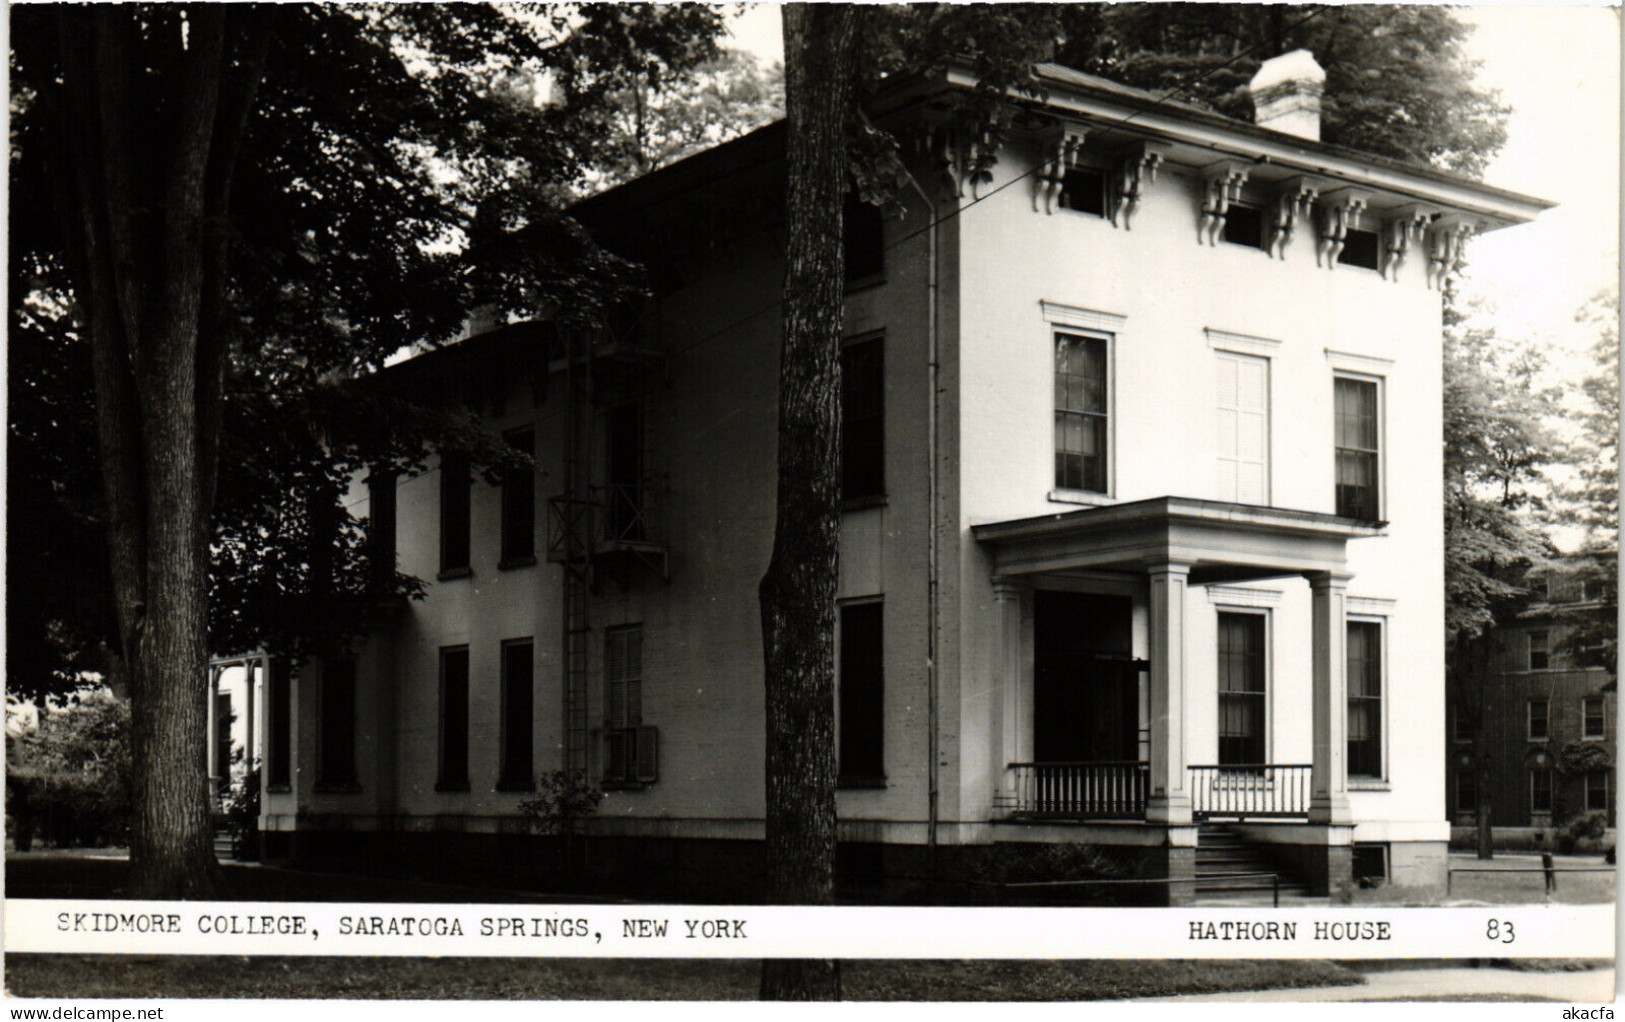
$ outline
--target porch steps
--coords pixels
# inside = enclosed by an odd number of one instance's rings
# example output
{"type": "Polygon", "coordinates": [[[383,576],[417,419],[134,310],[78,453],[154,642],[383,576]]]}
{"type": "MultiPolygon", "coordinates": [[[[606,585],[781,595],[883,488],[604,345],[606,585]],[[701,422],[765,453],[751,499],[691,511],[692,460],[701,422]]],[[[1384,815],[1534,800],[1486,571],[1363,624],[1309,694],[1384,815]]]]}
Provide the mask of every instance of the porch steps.
{"type": "Polygon", "coordinates": [[[1302,903],[1311,900],[1303,883],[1296,877],[1283,871],[1257,846],[1248,842],[1224,826],[1208,824],[1199,828],[1195,867],[1195,893],[1198,904],[1267,905],[1273,904],[1276,881],[1269,874],[1278,874],[1281,904],[1302,903]]]}

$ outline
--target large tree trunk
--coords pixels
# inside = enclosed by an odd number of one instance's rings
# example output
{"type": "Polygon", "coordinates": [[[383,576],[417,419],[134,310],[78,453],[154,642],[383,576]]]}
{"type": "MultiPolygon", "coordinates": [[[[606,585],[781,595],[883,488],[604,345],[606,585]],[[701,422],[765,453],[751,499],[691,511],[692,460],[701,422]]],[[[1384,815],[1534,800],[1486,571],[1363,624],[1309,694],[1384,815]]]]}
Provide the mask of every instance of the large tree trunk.
{"type": "Polygon", "coordinates": [[[139,7],[62,8],[55,14],[61,78],[37,100],[51,115],[59,206],[82,331],[90,343],[115,610],[131,700],[135,781],[131,835],[132,897],[199,898],[213,894],[215,866],[206,765],[207,575],[220,409],[225,228],[232,164],[265,59],[267,34],[247,28],[253,9],[206,6],[151,15],[139,7]]]}
{"type": "MultiPolygon", "coordinates": [[[[766,726],[766,833],[770,902],[782,904],[831,904],[835,860],[834,637],[839,505],[839,356],[844,314],[842,205],[847,167],[845,141],[856,52],[858,9],[848,4],[791,4],[783,8],[787,117],[788,234],[779,410],[777,515],[773,555],[760,589],[765,662],[766,726]]],[[[760,993],[764,999],[836,999],[840,994],[838,965],[834,961],[765,960],[760,993]]]]}

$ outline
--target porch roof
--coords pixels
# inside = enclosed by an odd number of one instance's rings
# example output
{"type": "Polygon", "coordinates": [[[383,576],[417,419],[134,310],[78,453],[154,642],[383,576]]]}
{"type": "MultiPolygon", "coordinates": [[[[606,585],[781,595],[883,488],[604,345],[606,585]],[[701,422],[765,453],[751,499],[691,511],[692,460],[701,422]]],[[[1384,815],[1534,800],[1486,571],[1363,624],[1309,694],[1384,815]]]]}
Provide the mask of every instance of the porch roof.
{"type": "Polygon", "coordinates": [[[1351,519],[1324,513],[1180,497],[1168,496],[973,526],[973,537],[992,552],[995,574],[1011,576],[1106,570],[1142,572],[1159,563],[1189,564],[1192,584],[1247,580],[1320,571],[1344,571],[1347,540],[1384,534],[1386,523],[1351,519]]]}

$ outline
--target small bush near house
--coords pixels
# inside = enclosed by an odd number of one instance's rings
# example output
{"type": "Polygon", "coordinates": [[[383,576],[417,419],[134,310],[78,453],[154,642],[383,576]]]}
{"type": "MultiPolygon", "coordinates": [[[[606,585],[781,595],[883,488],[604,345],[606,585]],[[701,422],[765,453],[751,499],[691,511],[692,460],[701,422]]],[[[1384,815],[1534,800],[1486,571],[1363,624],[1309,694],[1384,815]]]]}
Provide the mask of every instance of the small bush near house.
{"type": "Polygon", "coordinates": [[[567,874],[575,873],[581,860],[579,823],[594,813],[604,797],[604,792],[591,782],[584,771],[555,770],[539,777],[535,796],[520,802],[517,807],[538,833],[557,836],[561,839],[562,857],[561,868],[567,874]]]}
{"type": "Polygon", "coordinates": [[[1605,814],[1596,812],[1574,817],[1556,834],[1556,848],[1560,854],[1573,854],[1581,839],[1598,839],[1605,835],[1607,828],[1607,819],[1605,814]]]}
{"type": "Polygon", "coordinates": [[[129,705],[101,687],[87,687],[65,699],[50,703],[39,712],[37,727],[30,731],[8,732],[6,739],[7,770],[6,807],[17,851],[27,851],[36,839],[61,847],[90,847],[126,844],[133,796],[129,733],[129,705]]]}
{"type": "Polygon", "coordinates": [[[260,854],[259,829],[261,776],[258,768],[248,772],[240,788],[234,786],[224,798],[226,822],[232,837],[232,857],[239,861],[258,861],[260,854]]]}

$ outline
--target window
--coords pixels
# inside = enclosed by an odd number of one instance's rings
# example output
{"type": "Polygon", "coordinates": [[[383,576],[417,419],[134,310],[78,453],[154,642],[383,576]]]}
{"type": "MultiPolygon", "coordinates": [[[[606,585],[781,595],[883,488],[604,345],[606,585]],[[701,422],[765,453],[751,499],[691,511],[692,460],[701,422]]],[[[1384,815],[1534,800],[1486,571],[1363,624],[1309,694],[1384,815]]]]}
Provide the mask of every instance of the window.
{"type": "Polygon", "coordinates": [[[1476,776],[1472,768],[1465,768],[1455,772],[1455,808],[1458,813],[1471,813],[1476,812],[1477,801],[1476,794],[1476,776]]]}
{"type": "Polygon", "coordinates": [[[1265,654],[1266,616],[1261,614],[1220,612],[1218,616],[1219,765],[1260,765],[1266,763],[1266,663],[1265,654]]]}
{"type": "Polygon", "coordinates": [[[1584,800],[1586,812],[1600,812],[1612,815],[1610,801],[1610,774],[1605,771],[1594,771],[1585,775],[1585,795],[1584,800]]]}
{"type": "Polygon", "coordinates": [[[884,719],[883,604],[877,601],[841,605],[840,610],[838,783],[848,786],[880,786],[884,784],[884,719]]]}
{"type": "Polygon", "coordinates": [[[1256,505],[1267,505],[1269,501],[1269,359],[1220,350],[1217,354],[1217,403],[1218,499],[1256,505]]]}
{"type": "Polygon", "coordinates": [[[1528,701],[1528,740],[1533,741],[1545,741],[1549,739],[1549,700],[1545,698],[1533,698],[1528,701]]]}
{"type": "Polygon", "coordinates": [[[1102,493],[1108,492],[1108,422],[1107,343],[1105,338],[1059,333],[1055,335],[1055,484],[1057,488],[1102,493]]]}
{"type": "Polygon", "coordinates": [[[466,646],[441,648],[440,655],[439,745],[436,789],[444,791],[466,791],[469,787],[468,761],[469,739],[469,654],[466,646]]]}
{"type": "Polygon", "coordinates": [[[1263,249],[1265,236],[1263,211],[1257,207],[1232,203],[1229,207],[1225,220],[1222,237],[1226,242],[1252,248],[1263,249]]]}
{"type": "Polygon", "coordinates": [[[470,467],[468,457],[460,452],[442,451],[440,471],[441,553],[440,574],[442,578],[460,577],[469,573],[470,559],[470,497],[470,467]]]}
{"type": "Polygon", "coordinates": [[[883,216],[879,207],[864,201],[855,194],[847,194],[843,213],[843,240],[845,279],[849,284],[879,277],[884,273],[884,229],[883,216]]]}
{"type": "Polygon", "coordinates": [[[319,768],[317,784],[326,787],[353,786],[356,782],[355,750],[356,709],[356,661],[347,657],[332,657],[324,660],[322,666],[320,692],[319,768]]]}
{"type": "Polygon", "coordinates": [[[268,741],[265,782],[268,787],[286,789],[291,785],[291,663],[287,657],[270,658],[266,681],[268,709],[268,741]]]}
{"type": "Polygon", "coordinates": [[[1472,719],[1461,711],[1459,706],[1452,705],[1450,709],[1452,721],[1452,737],[1455,742],[1470,742],[1474,739],[1472,719]]]}
{"type": "MultiPolygon", "coordinates": [[[[535,499],[534,468],[527,467],[505,471],[501,485],[501,547],[499,567],[510,567],[534,564],[535,499]]],[[[534,455],[534,430],[530,426],[504,433],[504,441],[512,449],[527,456],[534,455]]]]}
{"type": "Polygon", "coordinates": [[[1552,770],[1548,767],[1537,767],[1530,770],[1530,813],[1551,813],[1553,804],[1553,781],[1552,770]]]}
{"type": "Polygon", "coordinates": [[[1344,246],[1338,257],[1339,263],[1375,270],[1379,268],[1380,237],[1377,232],[1350,228],[1346,232],[1344,246]]]}
{"type": "Polygon", "coordinates": [[[1586,739],[1602,739],[1606,737],[1605,708],[1604,696],[1585,696],[1582,701],[1583,719],[1583,728],[1582,737],[1586,739]]]}
{"type": "Polygon", "coordinates": [[[643,484],[644,460],[644,411],[641,402],[631,401],[611,407],[607,413],[606,490],[604,507],[606,538],[612,541],[640,541],[646,539],[643,484]]]}
{"type": "Polygon", "coordinates": [[[367,481],[369,493],[369,513],[366,531],[370,575],[374,588],[383,589],[393,582],[396,566],[397,542],[397,478],[393,469],[375,465],[370,471],[367,481]]]}
{"type": "Polygon", "coordinates": [[[606,759],[603,783],[618,786],[633,786],[653,780],[653,728],[642,727],[642,625],[634,624],[607,629],[605,636],[605,715],[606,759]]]}
{"type": "Polygon", "coordinates": [[[533,645],[530,639],[504,641],[501,651],[501,710],[499,791],[528,791],[534,788],[533,763],[533,645]]]}
{"type": "Polygon", "coordinates": [[[1067,170],[1063,177],[1060,204],[1063,208],[1100,217],[1107,216],[1107,178],[1102,170],[1090,168],[1073,168],[1067,170]]]}
{"type": "Polygon", "coordinates": [[[1349,621],[1347,640],[1347,686],[1348,708],[1347,733],[1347,772],[1352,776],[1383,777],[1382,744],[1383,655],[1381,624],[1374,621],[1349,621]]]}
{"type": "Polygon", "coordinates": [[[1547,670],[1550,666],[1549,632],[1545,630],[1533,630],[1527,633],[1528,647],[1528,669],[1532,671],[1537,670],[1547,670]]]}
{"type": "Polygon", "coordinates": [[[1339,376],[1334,379],[1334,402],[1336,457],[1336,515],[1373,522],[1380,519],[1379,482],[1380,470],[1378,388],[1377,381],[1339,376]]]}
{"type": "Polygon", "coordinates": [[[846,344],[842,352],[841,410],[842,418],[842,499],[848,501],[883,498],[885,494],[884,463],[884,355],[882,338],[874,337],[846,344]]]}

